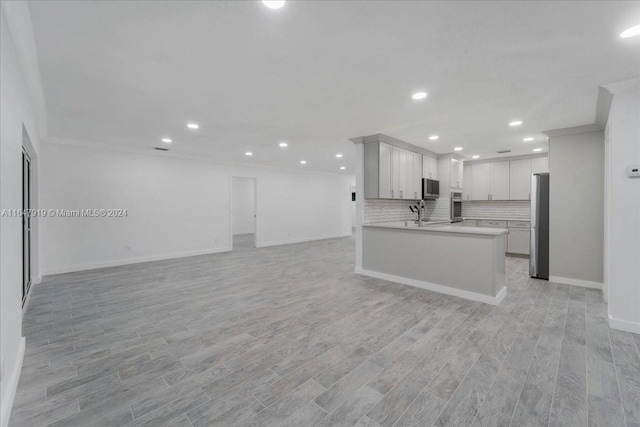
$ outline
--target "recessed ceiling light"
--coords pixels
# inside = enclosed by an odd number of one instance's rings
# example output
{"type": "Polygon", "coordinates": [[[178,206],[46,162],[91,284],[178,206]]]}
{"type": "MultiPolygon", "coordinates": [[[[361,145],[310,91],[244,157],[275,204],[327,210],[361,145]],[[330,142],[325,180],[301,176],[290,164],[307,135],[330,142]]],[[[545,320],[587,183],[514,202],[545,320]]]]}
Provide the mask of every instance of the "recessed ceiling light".
{"type": "Polygon", "coordinates": [[[343,154],[339,154],[341,153],[337,154],[336,155],[337,158],[342,158],[343,156],[343,154]]]}
{"type": "Polygon", "coordinates": [[[161,141],[165,143],[172,143],[172,140],[169,138],[162,138],[161,141]]]}
{"type": "Polygon", "coordinates": [[[345,166],[341,166],[340,169],[340,170],[344,170],[347,168],[345,166]]]}
{"type": "Polygon", "coordinates": [[[301,159],[300,164],[306,164],[307,163],[306,160],[302,160],[301,159]]]}
{"type": "Polygon", "coordinates": [[[463,147],[456,147],[455,146],[454,151],[459,151],[463,150],[463,147]]]}
{"type": "Polygon", "coordinates": [[[537,148],[533,149],[533,152],[538,152],[542,151],[542,148],[537,148]]]}
{"type": "Polygon", "coordinates": [[[513,126],[512,127],[521,125],[523,122],[519,120],[514,120],[516,121],[511,121],[509,124],[509,126],[513,126]]]}
{"type": "Polygon", "coordinates": [[[433,136],[429,136],[429,140],[438,140],[439,138],[439,136],[437,135],[431,135],[433,136]]]}
{"type": "Polygon", "coordinates": [[[473,159],[477,159],[481,156],[477,155],[473,155],[472,157],[473,159]]]}
{"type": "Polygon", "coordinates": [[[271,1],[267,0],[263,0],[262,3],[267,7],[271,9],[279,9],[283,7],[285,3],[285,0],[273,0],[271,1]]]}
{"type": "Polygon", "coordinates": [[[621,38],[628,38],[640,35],[640,25],[636,25],[622,32],[620,35],[621,38]]]}
{"type": "Polygon", "coordinates": [[[285,142],[281,142],[280,144],[279,142],[279,146],[283,148],[288,146],[289,145],[285,142]]]}
{"type": "Polygon", "coordinates": [[[529,142],[534,140],[534,138],[532,137],[527,137],[522,140],[525,142],[529,142]]]}
{"type": "Polygon", "coordinates": [[[251,152],[245,152],[245,155],[247,156],[251,156],[254,154],[251,152]]]}
{"type": "Polygon", "coordinates": [[[199,127],[200,126],[196,123],[188,123],[187,126],[189,129],[198,129],[199,127]]]}
{"type": "Polygon", "coordinates": [[[413,94],[412,97],[414,100],[418,100],[423,99],[427,97],[427,93],[425,92],[417,92],[413,94]]]}

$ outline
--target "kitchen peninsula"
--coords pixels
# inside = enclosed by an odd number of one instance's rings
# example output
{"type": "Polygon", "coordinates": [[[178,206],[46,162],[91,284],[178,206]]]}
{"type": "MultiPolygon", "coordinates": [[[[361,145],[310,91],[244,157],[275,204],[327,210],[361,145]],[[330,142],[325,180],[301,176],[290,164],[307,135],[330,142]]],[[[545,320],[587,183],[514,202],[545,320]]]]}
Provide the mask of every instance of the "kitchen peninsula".
{"type": "Polygon", "coordinates": [[[499,228],[461,227],[462,223],[451,224],[452,210],[451,193],[463,191],[462,157],[454,153],[441,155],[381,134],[351,139],[356,145],[358,166],[357,191],[365,197],[358,199],[356,209],[356,273],[472,300],[497,305],[506,295],[505,264],[508,230],[499,228]],[[427,180],[438,180],[439,195],[424,190],[427,180]],[[413,214],[417,212],[416,202],[420,208],[420,217],[426,220],[420,227],[413,214]]]}
{"type": "Polygon", "coordinates": [[[447,225],[430,225],[419,227],[412,225],[405,226],[403,222],[364,224],[362,230],[362,268],[356,269],[357,273],[464,298],[496,305],[506,296],[505,271],[506,229],[463,227],[447,225]]]}

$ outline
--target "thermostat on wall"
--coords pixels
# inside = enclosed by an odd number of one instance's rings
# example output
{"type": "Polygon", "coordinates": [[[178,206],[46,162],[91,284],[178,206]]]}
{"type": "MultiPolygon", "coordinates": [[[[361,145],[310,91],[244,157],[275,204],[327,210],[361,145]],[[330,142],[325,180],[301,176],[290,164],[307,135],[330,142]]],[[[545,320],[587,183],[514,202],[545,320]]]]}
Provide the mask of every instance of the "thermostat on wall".
{"type": "Polygon", "coordinates": [[[640,165],[633,165],[627,167],[627,175],[630,177],[640,177],[640,165]]]}

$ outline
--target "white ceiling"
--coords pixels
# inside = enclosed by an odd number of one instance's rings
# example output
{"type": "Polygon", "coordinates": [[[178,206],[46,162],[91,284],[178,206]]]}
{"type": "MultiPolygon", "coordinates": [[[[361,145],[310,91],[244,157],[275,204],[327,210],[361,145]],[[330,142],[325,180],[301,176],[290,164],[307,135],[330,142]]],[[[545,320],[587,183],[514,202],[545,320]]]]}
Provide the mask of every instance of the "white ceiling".
{"type": "Polygon", "coordinates": [[[46,104],[49,138],[140,148],[161,147],[160,137],[172,137],[172,151],[238,161],[337,173],[340,165],[348,166],[344,173],[354,174],[354,149],[348,138],[381,132],[439,153],[449,152],[456,146],[464,146],[464,156],[496,157],[495,149],[512,149],[511,155],[531,153],[533,147],[547,147],[542,130],[594,123],[598,85],[640,76],[640,39],[619,39],[619,32],[640,22],[640,2],[544,2],[290,1],[280,10],[267,9],[260,1],[44,1],[30,2],[46,104]],[[411,94],[420,89],[430,93],[425,101],[412,101],[411,94]],[[186,129],[186,121],[196,121],[201,127],[197,132],[186,129]],[[506,124],[514,118],[525,122],[516,129],[506,124]],[[437,142],[427,140],[432,133],[441,136],[437,142]],[[290,143],[287,149],[278,148],[280,140],[290,143]],[[521,142],[527,136],[535,136],[535,142],[521,142]],[[243,152],[252,151],[255,155],[248,159],[243,152]],[[334,154],[345,153],[340,161],[334,154]]]}

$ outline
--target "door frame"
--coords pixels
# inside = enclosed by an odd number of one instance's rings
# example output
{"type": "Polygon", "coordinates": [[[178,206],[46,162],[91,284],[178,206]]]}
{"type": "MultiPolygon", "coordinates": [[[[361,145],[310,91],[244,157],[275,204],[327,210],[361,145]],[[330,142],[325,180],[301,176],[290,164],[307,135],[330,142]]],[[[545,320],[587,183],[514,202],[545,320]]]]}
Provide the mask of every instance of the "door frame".
{"type": "MultiPolygon", "coordinates": [[[[33,287],[41,282],[39,256],[38,257],[39,239],[39,217],[33,216],[29,219],[30,223],[29,241],[30,257],[30,276],[31,282],[26,295],[21,298],[22,312],[26,311],[32,294],[33,287]]],[[[39,158],[23,123],[22,130],[22,149],[20,161],[23,162],[22,152],[27,156],[30,162],[30,173],[29,204],[30,209],[35,210],[39,208],[38,198],[39,190],[39,176],[38,172],[39,158]]],[[[24,237],[23,223],[21,219],[21,258],[24,263],[24,244],[22,241],[24,237]]],[[[21,288],[23,285],[24,266],[21,270],[21,288]]]]}
{"type": "Polygon", "coordinates": [[[30,212],[32,208],[31,201],[32,161],[26,149],[23,146],[21,158],[22,163],[21,168],[21,190],[23,214],[21,218],[22,231],[21,234],[22,282],[22,307],[24,307],[30,293],[31,287],[33,283],[32,256],[32,219],[31,215],[24,215],[24,211],[30,212]]]}
{"type": "Polygon", "coordinates": [[[231,251],[233,251],[233,183],[234,179],[248,179],[253,181],[254,213],[254,247],[258,248],[258,223],[257,219],[258,213],[258,181],[256,177],[244,176],[240,176],[232,175],[230,181],[229,186],[230,190],[229,205],[229,238],[231,251]]]}

